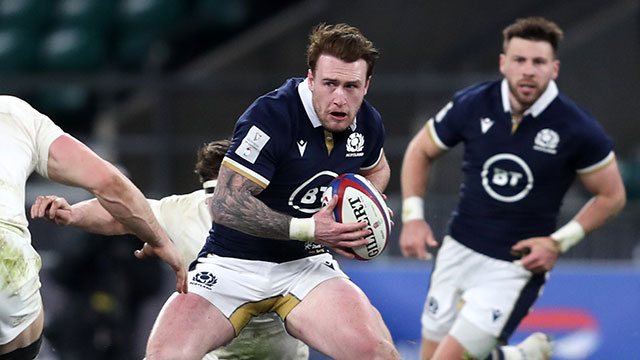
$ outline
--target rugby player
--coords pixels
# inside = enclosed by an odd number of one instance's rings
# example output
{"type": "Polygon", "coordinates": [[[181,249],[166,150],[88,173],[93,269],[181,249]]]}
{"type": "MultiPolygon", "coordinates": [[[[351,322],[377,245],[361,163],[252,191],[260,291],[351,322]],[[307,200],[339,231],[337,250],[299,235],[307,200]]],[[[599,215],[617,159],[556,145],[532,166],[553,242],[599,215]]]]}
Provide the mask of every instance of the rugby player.
{"type": "Polygon", "coordinates": [[[558,48],[563,32],[556,24],[543,18],[532,17],[518,20],[504,29],[503,53],[499,59],[499,67],[504,79],[475,85],[458,92],[448,104],[417,133],[407,148],[402,166],[403,222],[400,244],[403,255],[427,258],[427,247],[439,246],[423,216],[423,199],[431,165],[439,155],[459,143],[464,143],[463,182],[459,203],[437,256],[422,317],[422,359],[545,359],[551,356],[550,344],[544,334],[536,333],[516,347],[494,347],[506,342],[541,293],[546,280],[560,253],[564,252],[621,210],[625,203],[625,191],[614,155],[613,142],[592,115],[559,92],[555,80],[559,72],[558,48]],[[570,222],[556,230],[556,222],[562,199],[577,175],[593,196],[570,222]]]}
{"type": "Polygon", "coordinates": [[[91,192],[115,219],[145,242],[150,250],[169,264],[177,272],[177,291],[182,292],[187,291],[187,274],[180,254],[161,229],[148,204],[138,189],[120,172],[112,165],[98,156],[80,141],[65,133],[46,116],[37,111],[24,101],[12,96],[0,96],[0,200],[0,293],[0,359],[33,359],[38,355],[41,343],[44,317],[40,292],[39,271],[41,267],[40,256],[31,244],[31,239],[24,207],[27,177],[34,171],[42,176],[66,185],[81,187],[91,192]]]}
{"type": "Polygon", "coordinates": [[[346,24],[332,25],[319,24],[311,33],[307,56],[309,68],[306,78],[291,78],[275,90],[257,99],[236,122],[231,146],[223,161],[212,202],[214,224],[204,248],[190,269],[189,294],[174,294],[165,304],[156,321],[147,346],[147,359],[200,359],[206,352],[224,345],[237,335],[253,316],[267,312],[275,312],[284,320],[287,331],[293,336],[334,359],[398,359],[399,355],[378,311],[373,307],[366,296],[343,272],[327,248],[350,258],[354,257],[349,248],[366,244],[366,223],[341,224],[333,219],[332,213],[337,201],[337,195],[324,207],[320,206],[322,190],[335,176],[346,172],[359,173],[366,177],[382,192],[388,183],[390,170],[383,151],[384,129],[379,113],[364,100],[378,52],[359,30],[346,24]]]}

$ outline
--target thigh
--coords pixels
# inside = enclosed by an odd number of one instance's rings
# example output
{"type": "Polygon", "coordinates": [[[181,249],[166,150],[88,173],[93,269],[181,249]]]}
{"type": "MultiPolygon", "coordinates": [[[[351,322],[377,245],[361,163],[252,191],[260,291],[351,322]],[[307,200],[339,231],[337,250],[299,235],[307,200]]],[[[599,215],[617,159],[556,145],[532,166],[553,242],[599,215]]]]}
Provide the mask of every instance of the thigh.
{"type": "Polygon", "coordinates": [[[527,314],[541,293],[546,280],[546,274],[533,274],[522,267],[511,262],[484,257],[478,254],[480,258],[477,264],[477,270],[473,275],[468,277],[468,286],[463,295],[464,305],[461,311],[460,315],[481,330],[501,340],[507,340],[516,327],[527,314]]]}
{"type": "Polygon", "coordinates": [[[466,260],[470,256],[470,252],[447,235],[437,256],[421,318],[422,330],[422,338],[437,343],[443,340],[454,322],[459,312],[462,292],[462,280],[468,264],[466,260]]]}
{"type": "Polygon", "coordinates": [[[234,331],[232,325],[220,310],[199,295],[191,293],[182,294],[174,293],[167,301],[163,307],[153,327],[147,346],[147,359],[187,359],[200,360],[207,352],[228,342],[234,337],[234,331]]]}
{"type": "Polygon", "coordinates": [[[381,352],[387,353],[389,358],[395,358],[396,354],[388,331],[380,315],[360,289],[348,279],[342,278],[334,278],[323,282],[314,288],[289,314],[286,320],[286,329],[294,336],[302,340],[312,347],[335,359],[369,358],[365,354],[377,354],[381,352]],[[379,344],[378,348],[374,350],[370,347],[372,343],[379,344]]]}

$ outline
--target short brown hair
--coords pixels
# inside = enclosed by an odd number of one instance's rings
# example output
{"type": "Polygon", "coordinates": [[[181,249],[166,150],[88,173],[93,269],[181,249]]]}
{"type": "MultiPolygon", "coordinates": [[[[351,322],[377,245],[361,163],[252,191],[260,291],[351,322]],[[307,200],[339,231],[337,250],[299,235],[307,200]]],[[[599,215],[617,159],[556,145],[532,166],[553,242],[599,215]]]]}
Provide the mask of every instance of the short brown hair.
{"type": "Polygon", "coordinates": [[[231,144],[231,140],[225,139],[206,143],[198,150],[197,157],[197,161],[195,165],[195,173],[198,174],[201,182],[217,179],[221,163],[225,155],[231,144]]]}
{"type": "Polygon", "coordinates": [[[360,59],[364,59],[368,66],[367,73],[367,79],[371,76],[375,63],[379,56],[379,52],[367,38],[355,27],[345,24],[328,25],[324,23],[320,23],[314,27],[309,37],[309,44],[307,50],[307,64],[310,69],[315,72],[317,60],[323,54],[330,55],[346,62],[354,62],[360,59]]]}
{"type": "Polygon", "coordinates": [[[554,55],[557,54],[559,44],[564,35],[561,29],[557,24],[542,17],[519,18],[512,24],[506,27],[503,31],[503,48],[505,52],[509,41],[515,37],[535,41],[546,41],[553,47],[554,55]]]}

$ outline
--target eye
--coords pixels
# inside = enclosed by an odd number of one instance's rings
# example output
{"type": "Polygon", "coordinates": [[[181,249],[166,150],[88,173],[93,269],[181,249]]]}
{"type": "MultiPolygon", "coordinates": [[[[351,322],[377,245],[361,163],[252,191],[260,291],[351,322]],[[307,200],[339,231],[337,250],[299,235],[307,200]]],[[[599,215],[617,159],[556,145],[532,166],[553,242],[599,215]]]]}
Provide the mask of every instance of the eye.
{"type": "Polygon", "coordinates": [[[542,65],[547,63],[546,59],[545,59],[538,58],[533,60],[534,64],[538,65],[542,65]]]}

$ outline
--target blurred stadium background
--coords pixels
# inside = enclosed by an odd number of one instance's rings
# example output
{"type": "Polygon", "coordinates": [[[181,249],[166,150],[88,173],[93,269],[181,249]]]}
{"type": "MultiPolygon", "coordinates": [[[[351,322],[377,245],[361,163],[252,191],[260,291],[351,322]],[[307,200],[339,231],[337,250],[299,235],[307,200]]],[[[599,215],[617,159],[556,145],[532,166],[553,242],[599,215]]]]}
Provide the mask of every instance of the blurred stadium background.
{"type": "MultiPolygon", "coordinates": [[[[203,142],[230,136],[236,119],[256,97],[282,84],[287,77],[306,75],[305,52],[308,32],[317,22],[346,22],[360,28],[382,51],[367,99],[382,113],[387,130],[386,153],[392,168],[392,180],[386,192],[397,215],[400,211],[399,173],[402,156],[409,139],[458,89],[483,80],[499,78],[497,67],[502,28],[518,17],[538,15],[553,19],[565,30],[566,38],[560,50],[561,70],[558,81],[561,91],[591,110],[616,142],[616,150],[629,196],[628,205],[619,216],[562,257],[557,268],[558,285],[548,288],[540,303],[540,315],[522,326],[524,330],[544,327],[561,338],[586,334],[575,341],[586,351],[560,352],[558,359],[634,359],[640,347],[637,307],[624,307],[640,302],[638,268],[640,261],[640,147],[637,121],[640,116],[640,5],[638,0],[525,0],[516,2],[451,0],[443,3],[414,0],[381,1],[294,0],[0,0],[0,93],[22,97],[109,160],[116,162],[149,197],[189,192],[200,186],[192,171],[196,150],[203,142]],[[559,309],[556,318],[574,320],[540,323],[534,320],[559,309]],[[590,304],[573,303],[581,293],[580,300],[590,299],[590,304]]],[[[48,316],[43,359],[141,359],[145,340],[157,311],[173,287],[173,279],[164,266],[153,260],[136,261],[130,253],[140,244],[130,237],[106,238],[32,221],[33,243],[43,256],[43,295],[48,316]]],[[[407,360],[414,358],[419,332],[419,318],[431,264],[403,260],[396,245],[401,226],[398,222],[385,256],[369,264],[344,262],[345,269],[368,292],[385,317],[407,360]]],[[[455,149],[436,164],[425,212],[439,238],[445,233],[447,219],[456,202],[459,183],[461,149],[455,149]]],[[[61,194],[73,202],[87,198],[88,193],[55,185],[34,176],[29,182],[26,207],[40,194],[61,194]]],[[[565,199],[561,222],[571,217],[589,196],[577,185],[565,199]]]]}

